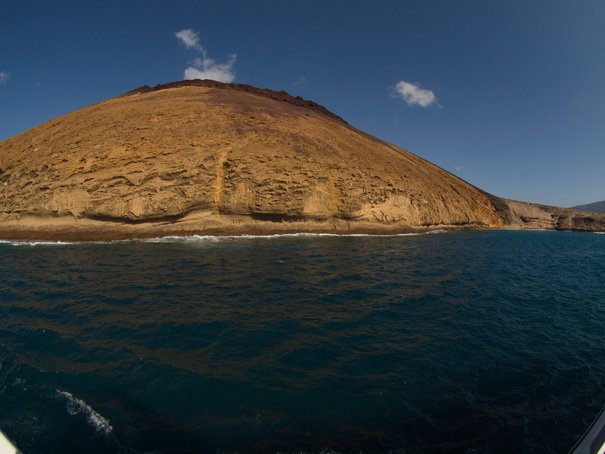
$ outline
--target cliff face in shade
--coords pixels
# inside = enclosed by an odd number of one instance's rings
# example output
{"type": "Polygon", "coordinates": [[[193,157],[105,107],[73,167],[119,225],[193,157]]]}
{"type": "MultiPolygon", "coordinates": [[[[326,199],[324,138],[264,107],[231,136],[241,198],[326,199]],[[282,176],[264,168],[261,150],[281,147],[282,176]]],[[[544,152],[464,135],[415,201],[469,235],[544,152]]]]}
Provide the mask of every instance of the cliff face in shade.
{"type": "Polygon", "coordinates": [[[499,227],[514,223],[509,204],[478,189],[413,154],[361,132],[317,104],[279,92],[210,81],[186,81],[152,88],[144,87],[53,120],[0,143],[0,238],[115,238],[198,233],[226,234],[296,232],[404,232],[416,229],[462,227],[499,227]]]}

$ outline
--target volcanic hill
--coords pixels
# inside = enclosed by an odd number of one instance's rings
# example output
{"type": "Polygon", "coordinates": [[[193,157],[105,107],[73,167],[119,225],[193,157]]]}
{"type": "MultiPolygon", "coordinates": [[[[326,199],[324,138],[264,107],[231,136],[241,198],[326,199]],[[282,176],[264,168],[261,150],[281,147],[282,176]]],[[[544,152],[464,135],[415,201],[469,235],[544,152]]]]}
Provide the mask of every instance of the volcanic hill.
{"type": "Polygon", "coordinates": [[[318,104],[283,93],[244,85],[195,80],[135,89],[125,94],[57,118],[0,143],[0,238],[99,240],[170,235],[317,232],[350,233],[394,233],[443,228],[538,228],[583,230],[605,230],[605,215],[510,201],[487,194],[438,167],[402,149],[359,131],[318,104]]]}

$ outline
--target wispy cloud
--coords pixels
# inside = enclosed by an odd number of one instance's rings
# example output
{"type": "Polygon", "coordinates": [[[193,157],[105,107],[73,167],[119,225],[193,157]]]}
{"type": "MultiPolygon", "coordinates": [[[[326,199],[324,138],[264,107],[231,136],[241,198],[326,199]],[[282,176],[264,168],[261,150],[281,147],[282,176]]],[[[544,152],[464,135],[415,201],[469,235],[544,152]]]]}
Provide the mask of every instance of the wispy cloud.
{"type": "Polygon", "coordinates": [[[184,29],[180,31],[175,33],[175,35],[180,42],[188,48],[193,48],[205,53],[204,49],[199,43],[199,34],[190,29],[184,29]]]}
{"type": "Polygon", "coordinates": [[[410,106],[417,105],[423,107],[427,107],[436,102],[436,96],[432,91],[421,88],[419,84],[415,83],[412,83],[401,80],[395,86],[393,92],[393,96],[402,98],[410,106]]]}
{"type": "Polygon", "coordinates": [[[300,88],[304,89],[306,86],[306,79],[304,75],[301,75],[294,83],[294,85],[300,88]]]}
{"type": "Polygon", "coordinates": [[[199,33],[189,29],[184,29],[174,34],[182,45],[187,48],[195,50],[200,56],[195,58],[191,63],[191,66],[184,71],[184,79],[211,79],[226,83],[233,82],[235,79],[234,68],[236,60],[236,55],[231,55],[225,63],[218,63],[209,57],[206,51],[199,41],[199,33]]]}
{"type": "Polygon", "coordinates": [[[8,80],[9,76],[9,74],[5,72],[1,71],[3,72],[0,72],[0,85],[6,84],[8,80]]]}

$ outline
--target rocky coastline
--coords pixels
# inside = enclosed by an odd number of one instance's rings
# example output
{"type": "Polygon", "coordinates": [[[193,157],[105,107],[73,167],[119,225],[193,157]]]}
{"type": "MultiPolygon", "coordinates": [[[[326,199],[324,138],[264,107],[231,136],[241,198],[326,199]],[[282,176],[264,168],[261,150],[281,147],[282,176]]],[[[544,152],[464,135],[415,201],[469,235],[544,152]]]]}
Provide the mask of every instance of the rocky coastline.
{"type": "Polygon", "coordinates": [[[145,86],[100,103],[57,118],[0,143],[0,239],[72,240],[89,241],[183,235],[229,235],[299,233],[353,233],[386,234],[420,232],[437,229],[502,228],[589,231],[605,231],[605,215],[507,200],[488,194],[412,153],[364,133],[318,104],[284,93],[238,84],[224,84],[212,81],[184,81],[152,87],[145,86]]]}

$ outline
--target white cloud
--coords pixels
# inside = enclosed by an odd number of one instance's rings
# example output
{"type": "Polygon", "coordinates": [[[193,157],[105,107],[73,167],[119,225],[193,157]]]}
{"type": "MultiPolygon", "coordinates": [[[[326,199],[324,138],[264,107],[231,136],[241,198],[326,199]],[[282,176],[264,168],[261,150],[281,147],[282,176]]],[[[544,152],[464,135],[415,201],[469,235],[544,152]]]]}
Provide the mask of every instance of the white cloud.
{"type": "Polygon", "coordinates": [[[185,70],[184,77],[189,80],[194,79],[209,79],[231,84],[236,79],[233,70],[236,59],[236,55],[231,55],[228,61],[224,63],[216,63],[213,59],[207,58],[196,58],[193,62],[193,66],[189,67],[185,70]]]}
{"type": "Polygon", "coordinates": [[[184,29],[174,34],[178,39],[187,49],[193,49],[202,56],[198,57],[191,62],[192,66],[188,67],[184,73],[184,78],[188,80],[195,79],[209,79],[231,84],[235,79],[234,68],[236,60],[236,55],[231,55],[226,63],[218,63],[213,59],[208,57],[207,53],[199,41],[199,34],[190,29],[184,29]]]}
{"type": "Polygon", "coordinates": [[[427,107],[436,101],[435,95],[432,91],[421,88],[419,84],[407,82],[402,80],[395,85],[394,92],[394,96],[403,98],[409,106],[416,105],[423,107],[427,107]]]}
{"type": "Polygon", "coordinates": [[[6,84],[8,80],[9,76],[9,74],[5,72],[0,72],[0,85],[6,84]]]}
{"type": "Polygon", "coordinates": [[[199,48],[203,53],[203,49],[199,44],[199,34],[190,29],[184,29],[174,34],[179,40],[179,41],[188,48],[199,48]]]}

